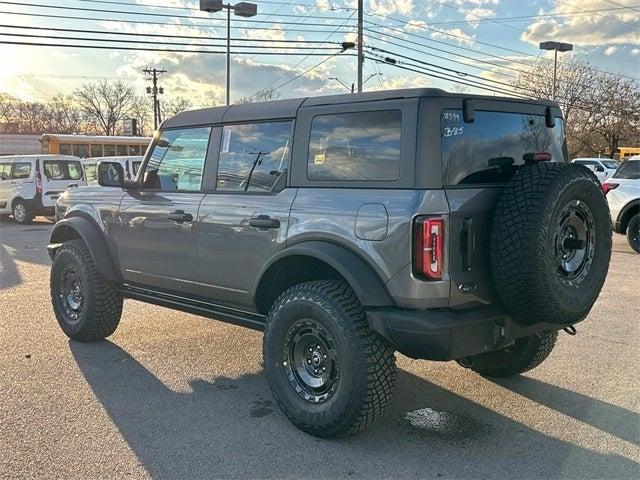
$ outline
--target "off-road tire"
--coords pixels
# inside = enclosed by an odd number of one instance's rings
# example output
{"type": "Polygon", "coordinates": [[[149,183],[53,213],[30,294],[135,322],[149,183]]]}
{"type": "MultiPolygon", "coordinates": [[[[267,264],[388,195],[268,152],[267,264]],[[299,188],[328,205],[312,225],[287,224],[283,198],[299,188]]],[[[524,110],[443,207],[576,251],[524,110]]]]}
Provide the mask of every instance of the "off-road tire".
{"type": "Polygon", "coordinates": [[[312,435],[323,438],[336,438],[351,435],[368,427],[386,408],[391,398],[395,383],[395,352],[368,325],[363,307],[350,287],[341,280],[320,280],[297,285],[285,291],[274,304],[268,316],[263,343],[264,361],[267,379],[276,401],[284,414],[295,426],[312,435]],[[317,404],[303,398],[295,389],[284,360],[287,332],[303,319],[311,319],[321,325],[334,340],[339,375],[334,392],[327,400],[317,404]]]}
{"type": "Polygon", "coordinates": [[[522,167],[502,193],[494,215],[491,238],[491,265],[497,292],[514,319],[524,325],[544,322],[559,325],[569,325],[584,319],[597,298],[606,277],[611,253],[611,230],[608,206],[595,176],[587,169],[581,166],[562,163],[543,162],[522,167]],[[585,209],[590,220],[589,239],[588,260],[574,284],[562,276],[560,265],[564,254],[558,245],[559,227],[566,217],[566,210],[571,209],[585,209]]]}
{"type": "Polygon", "coordinates": [[[29,224],[34,220],[34,215],[22,200],[17,200],[13,206],[12,213],[14,221],[19,224],[24,225],[29,224]]]}
{"type": "Polygon", "coordinates": [[[630,246],[636,253],[640,253],[640,214],[635,214],[630,220],[627,226],[626,237],[627,235],[627,240],[630,246]]]}
{"type": "Polygon", "coordinates": [[[116,330],[122,314],[123,298],[112,283],[103,277],[96,269],[88,249],[81,240],[72,240],[64,243],[56,252],[51,270],[50,283],[51,299],[55,315],[62,330],[71,339],[84,342],[101,340],[109,336],[116,330]],[[83,294],[82,304],[76,318],[73,318],[65,307],[62,291],[64,287],[61,285],[63,272],[69,270],[74,271],[80,281],[83,294]]]}
{"type": "Polygon", "coordinates": [[[504,349],[485,353],[470,357],[458,363],[484,376],[498,378],[513,376],[526,372],[540,365],[550,354],[555,345],[558,335],[558,331],[540,333],[517,339],[513,345],[504,349]]]}

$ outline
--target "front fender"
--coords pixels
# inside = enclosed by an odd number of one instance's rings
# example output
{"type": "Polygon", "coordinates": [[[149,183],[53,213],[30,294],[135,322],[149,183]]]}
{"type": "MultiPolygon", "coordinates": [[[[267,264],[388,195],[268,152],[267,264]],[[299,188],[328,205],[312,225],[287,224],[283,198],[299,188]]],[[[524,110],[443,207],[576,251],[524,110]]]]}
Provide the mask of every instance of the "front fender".
{"type": "Polygon", "coordinates": [[[73,216],[61,220],[56,223],[53,228],[50,235],[50,244],[47,248],[51,257],[53,258],[57,249],[64,241],[79,237],[84,243],[89,251],[96,269],[106,278],[113,282],[121,282],[122,280],[118,270],[115,266],[112,258],[104,235],[96,223],[83,216],[73,216]]]}
{"type": "Polygon", "coordinates": [[[253,291],[257,292],[263,276],[268,269],[278,261],[291,256],[306,256],[315,258],[329,265],[344,277],[351,287],[363,306],[374,307],[395,305],[384,285],[371,266],[353,252],[345,247],[337,244],[325,241],[305,241],[294,245],[279,252],[270,259],[259,274],[253,291]]]}

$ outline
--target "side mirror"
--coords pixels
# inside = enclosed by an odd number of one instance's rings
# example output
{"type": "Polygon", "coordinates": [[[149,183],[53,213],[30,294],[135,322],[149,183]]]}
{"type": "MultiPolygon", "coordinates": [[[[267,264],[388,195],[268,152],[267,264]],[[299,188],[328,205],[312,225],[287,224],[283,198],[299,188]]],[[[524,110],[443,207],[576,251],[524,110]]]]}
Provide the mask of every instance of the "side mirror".
{"type": "Polygon", "coordinates": [[[603,172],[605,171],[604,167],[603,167],[599,165],[598,164],[595,168],[595,171],[598,172],[603,172]]]}
{"type": "Polygon", "coordinates": [[[117,187],[121,188],[124,186],[125,178],[123,166],[119,162],[99,161],[97,168],[97,178],[99,186],[110,187],[117,187]]]}

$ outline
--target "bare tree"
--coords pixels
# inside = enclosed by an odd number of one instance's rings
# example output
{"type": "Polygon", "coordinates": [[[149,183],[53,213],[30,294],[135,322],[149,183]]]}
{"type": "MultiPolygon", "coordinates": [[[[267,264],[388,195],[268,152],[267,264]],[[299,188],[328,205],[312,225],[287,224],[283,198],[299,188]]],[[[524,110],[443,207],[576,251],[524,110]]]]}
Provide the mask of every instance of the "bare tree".
{"type": "Polygon", "coordinates": [[[165,101],[161,103],[162,118],[166,119],[176,115],[181,112],[189,110],[193,108],[193,104],[190,99],[183,97],[179,96],[171,99],[172,100],[165,101]]]}
{"type": "Polygon", "coordinates": [[[51,99],[47,105],[49,114],[47,131],[58,133],[77,133],[83,131],[85,127],[84,115],[71,96],[67,96],[60,94],[51,99]]]}
{"type": "Polygon", "coordinates": [[[102,81],[95,83],[87,83],[75,90],[74,97],[80,108],[89,120],[93,120],[100,128],[105,135],[114,135],[124,119],[131,115],[136,96],[132,88],[119,81],[114,83],[110,83],[106,81],[102,81]]]}
{"type": "Polygon", "coordinates": [[[16,100],[15,98],[7,94],[0,93],[0,132],[5,131],[11,131],[15,127],[14,123],[16,100]]]}
{"type": "Polygon", "coordinates": [[[251,96],[243,97],[236,100],[235,104],[252,103],[263,102],[272,100],[276,100],[281,98],[281,93],[276,89],[272,87],[269,87],[258,92],[251,96]]]}

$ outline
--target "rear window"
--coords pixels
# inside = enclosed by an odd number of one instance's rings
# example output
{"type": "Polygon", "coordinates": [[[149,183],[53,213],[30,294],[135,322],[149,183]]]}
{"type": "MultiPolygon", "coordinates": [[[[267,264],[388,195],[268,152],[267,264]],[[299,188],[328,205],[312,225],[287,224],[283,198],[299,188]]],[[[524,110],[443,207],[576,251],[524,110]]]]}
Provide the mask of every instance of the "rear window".
{"type": "Polygon", "coordinates": [[[308,180],[353,181],[393,181],[399,179],[401,144],[402,112],[398,110],[389,110],[325,115],[316,116],[312,121],[311,134],[308,156],[308,180]]]}
{"type": "Polygon", "coordinates": [[[640,179],[640,161],[635,160],[631,161],[627,160],[621,164],[617,171],[613,174],[613,178],[626,179],[631,179],[635,180],[640,179]]]}
{"type": "Polygon", "coordinates": [[[46,160],[43,163],[45,176],[50,180],[78,180],[82,179],[82,168],[80,162],[76,161],[46,160]]]}
{"type": "Polygon", "coordinates": [[[547,128],[544,115],[537,115],[484,111],[476,111],[474,123],[464,123],[462,110],[443,110],[441,121],[442,129],[441,133],[443,162],[448,185],[469,184],[498,184],[508,182],[517,171],[517,167],[524,164],[523,158],[526,154],[545,153],[551,154],[552,161],[565,162],[563,121],[556,117],[555,128],[547,128]]]}
{"type": "Polygon", "coordinates": [[[87,181],[93,181],[97,180],[97,165],[95,164],[85,164],[84,166],[85,172],[85,176],[87,181]]]}

